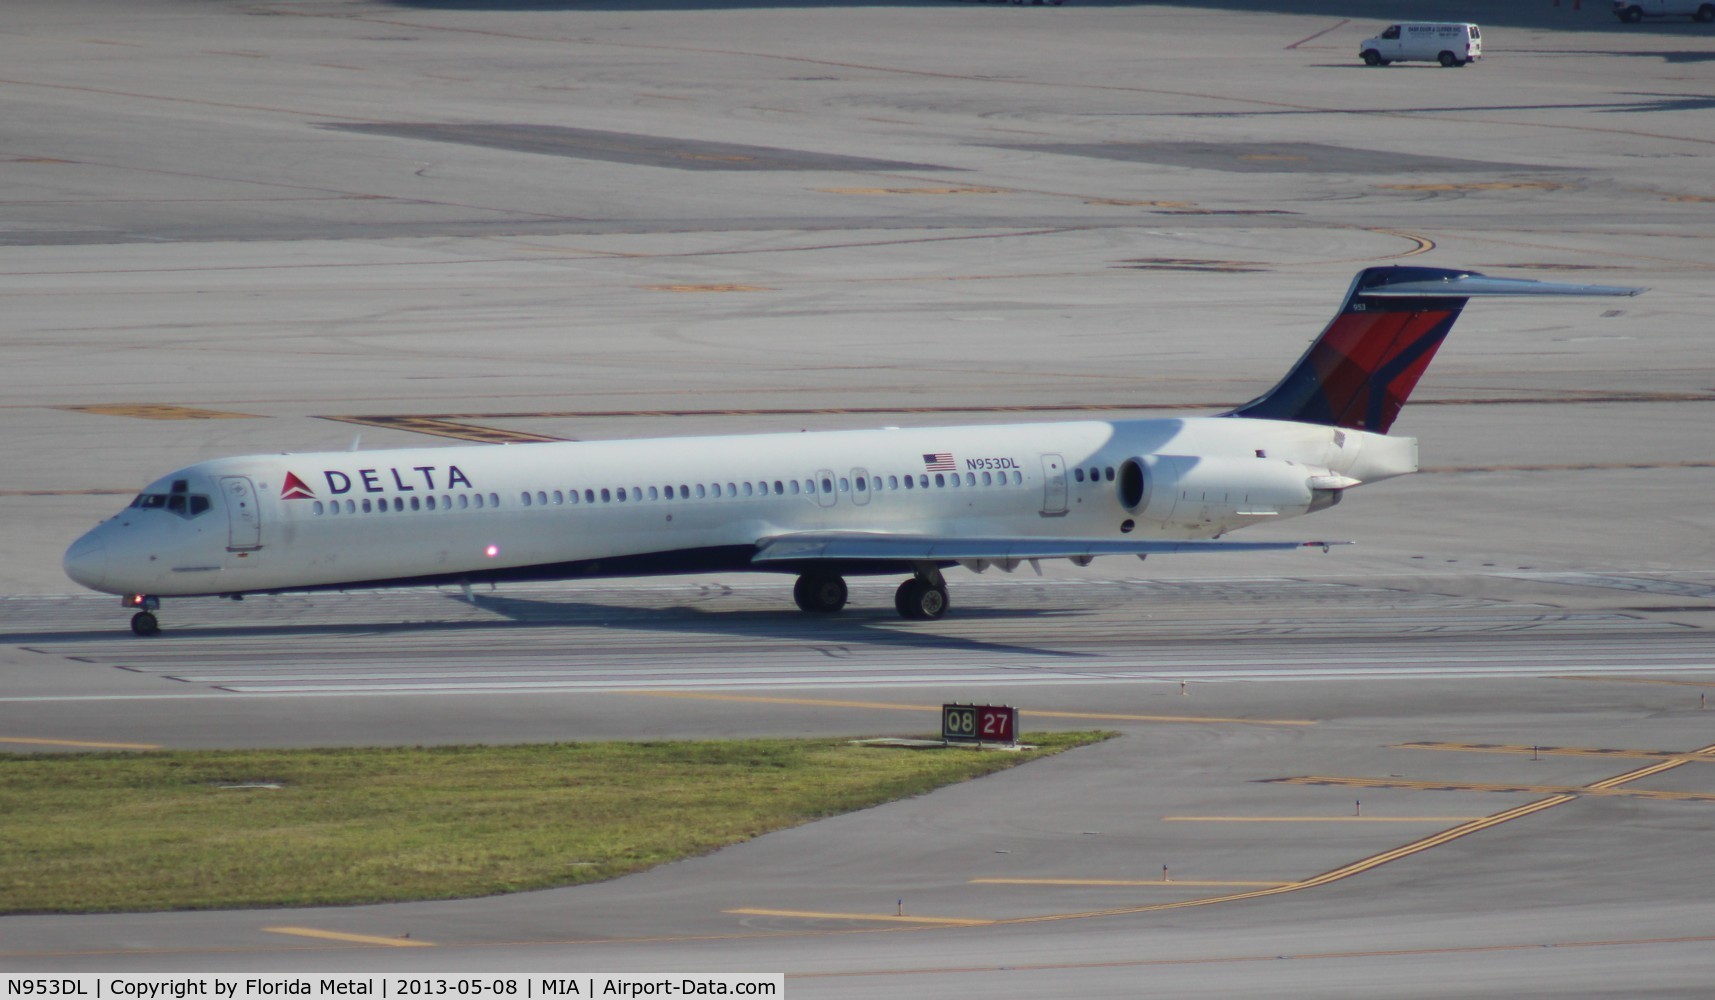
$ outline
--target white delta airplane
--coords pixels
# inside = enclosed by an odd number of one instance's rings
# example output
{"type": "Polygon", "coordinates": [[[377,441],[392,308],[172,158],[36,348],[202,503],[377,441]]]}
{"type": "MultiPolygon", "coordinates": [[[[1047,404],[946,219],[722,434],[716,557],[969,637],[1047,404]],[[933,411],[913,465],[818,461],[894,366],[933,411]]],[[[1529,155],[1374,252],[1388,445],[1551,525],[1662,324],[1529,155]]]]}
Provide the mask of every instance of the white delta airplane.
{"type": "Polygon", "coordinates": [[[958,564],[976,572],[1060,557],[1085,566],[1096,556],[1287,549],[1331,543],[1224,540],[1235,529],[1315,512],[1336,505],[1348,488],[1417,471],[1416,440],[1386,433],[1469,297],[1638,294],[1642,289],[1494,278],[1467,271],[1398,266],[1369,268],[1357,274],[1336,316],[1279,384],[1253,401],[1213,417],[1030,423],[245,456],[204,461],[161,476],[127,507],[74,542],[64,556],[65,572],[83,587],[121,595],[139,637],[157,634],[160,598],[441,585],[534,581],[744,570],[795,573],[794,600],[804,612],[830,614],[847,604],[847,575],[904,575],[894,603],[906,619],[939,619],[950,606],[942,570],[958,564]]]}

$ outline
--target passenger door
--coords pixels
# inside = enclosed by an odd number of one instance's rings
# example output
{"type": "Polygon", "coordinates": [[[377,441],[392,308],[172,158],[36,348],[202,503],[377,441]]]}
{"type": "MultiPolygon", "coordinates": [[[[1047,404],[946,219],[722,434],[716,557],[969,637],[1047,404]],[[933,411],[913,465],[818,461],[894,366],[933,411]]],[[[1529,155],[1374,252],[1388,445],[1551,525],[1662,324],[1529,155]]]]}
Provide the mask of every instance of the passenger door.
{"type": "Polygon", "coordinates": [[[1044,493],[1043,504],[1040,514],[1044,517],[1056,517],[1066,515],[1068,510],[1068,489],[1066,465],[1062,456],[1057,454],[1043,454],[1041,458],[1044,480],[1044,493]]]}
{"type": "Polygon", "coordinates": [[[229,542],[227,548],[228,552],[249,552],[260,548],[262,544],[260,512],[255,489],[248,476],[229,476],[220,478],[223,499],[229,522],[229,542]]]}

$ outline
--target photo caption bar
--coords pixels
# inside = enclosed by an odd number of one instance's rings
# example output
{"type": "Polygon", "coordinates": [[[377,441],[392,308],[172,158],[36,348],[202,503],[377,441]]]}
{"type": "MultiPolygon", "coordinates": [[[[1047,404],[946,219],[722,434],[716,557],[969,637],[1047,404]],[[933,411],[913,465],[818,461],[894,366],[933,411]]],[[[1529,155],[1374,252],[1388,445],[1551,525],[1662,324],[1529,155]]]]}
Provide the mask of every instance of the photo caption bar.
{"type": "Polygon", "coordinates": [[[478,1000],[560,1000],[571,998],[720,997],[784,997],[784,974],[600,973],[531,974],[296,974],[250,975],[239,973],[173,974],[79,973],[75,974],[7,974],[0,981],[4,988],[0,1000],[63,998],[70,1000],[307,1000],[348,1000],[355,997],[395,1000],[418,998],[470,998],[478,1000]]]}

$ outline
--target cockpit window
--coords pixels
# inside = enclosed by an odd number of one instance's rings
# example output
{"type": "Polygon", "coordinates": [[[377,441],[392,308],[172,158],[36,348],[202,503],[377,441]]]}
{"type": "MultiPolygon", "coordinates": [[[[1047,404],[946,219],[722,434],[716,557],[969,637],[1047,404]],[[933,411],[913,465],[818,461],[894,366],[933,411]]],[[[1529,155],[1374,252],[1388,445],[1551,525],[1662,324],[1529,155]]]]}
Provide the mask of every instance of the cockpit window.
{"type": "Polygon", "coordinates": [[[188,485],[182,480],[173,482],[173,492],[165,494],[147,493],[138,495],[129,506],[136,509],[149,510],[164,510],[186,519],[193,519],[208,512],[212,506],[210,496],[187,493],[188,485]]]}

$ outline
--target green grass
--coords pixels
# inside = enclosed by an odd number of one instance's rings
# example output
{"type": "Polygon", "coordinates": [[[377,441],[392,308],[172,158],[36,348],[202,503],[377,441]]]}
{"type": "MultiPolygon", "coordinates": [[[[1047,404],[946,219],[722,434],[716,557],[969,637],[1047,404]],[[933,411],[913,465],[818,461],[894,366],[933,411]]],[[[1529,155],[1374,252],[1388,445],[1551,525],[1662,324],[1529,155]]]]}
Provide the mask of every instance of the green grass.
{"type": "Polygon", "coordinates": [[[604,880],[719,848],[778,829],[907,797],[1106,737],[1098,733],[1033,734],[1040,751],[1023,754],[883,749],[830,740],[769,740],[283,751],[206,751],[45,755],[0,754],[0,913],[125,911],[340,904],[474,896],[604,880]]]}

